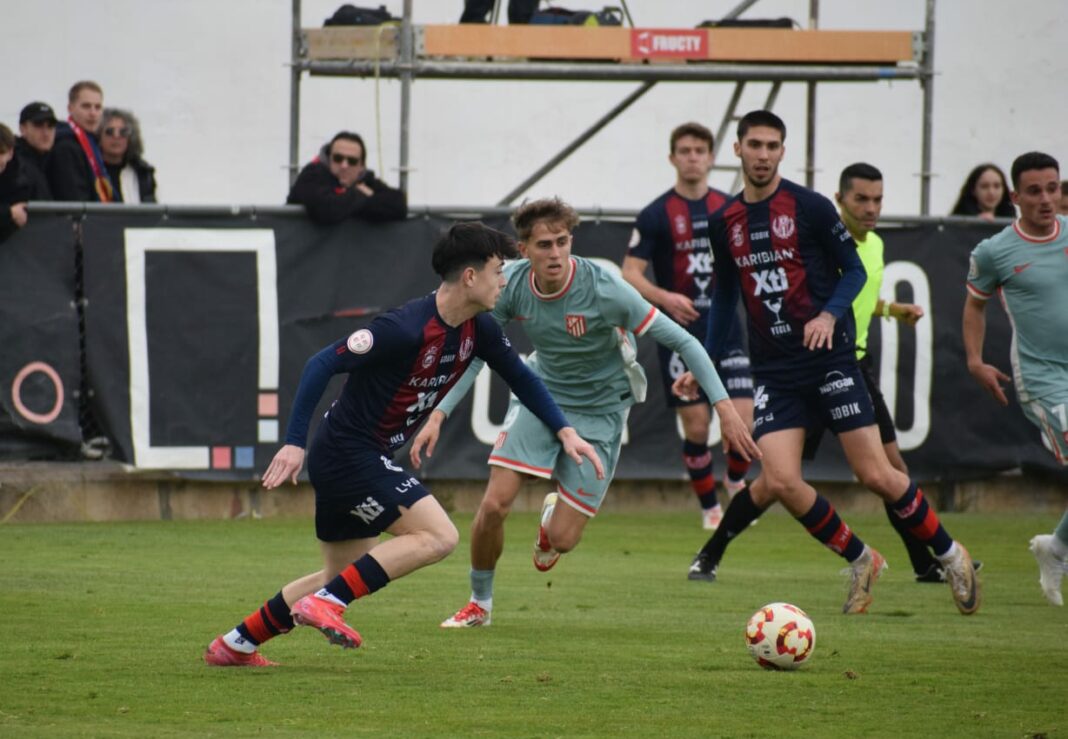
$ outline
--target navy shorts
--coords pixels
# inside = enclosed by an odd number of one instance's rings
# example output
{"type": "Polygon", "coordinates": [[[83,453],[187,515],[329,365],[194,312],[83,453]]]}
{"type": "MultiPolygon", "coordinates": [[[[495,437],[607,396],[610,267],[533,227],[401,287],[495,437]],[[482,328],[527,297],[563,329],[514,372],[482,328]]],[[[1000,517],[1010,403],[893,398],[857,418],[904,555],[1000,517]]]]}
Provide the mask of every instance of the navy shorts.
{"type": "Polygon", "coordinates": [[[333,542],[376,537],[391,526],[401,515],[403,511],[430,494],[418,479],[393,462],[389,455],[373,449],[356,449],[340,454],[328,444],[322,443],[317,435],[309,450],[308,461],[309,477],[314,488],[316,505],[315,517],[316,535],[319,540],[333,542]]]}
{"type": "Polygon", "coordinates": [[[865,354],[858,362],[873,405],[876,422],[879,428],[881,441],[885,445],[896,441],[896,430],[893,419],[875,378],[873,361],[869,354],[865,354]]]}
{"type": "Polygon", "coordinates": [[[837,434],[876,424],[871,400],[859,367],[856,362],[847,360],[830,365],[821,372],[805,376],[776,373],[764,375],[757,371],[754,376],[754,439],[771,432],[794,428],[804,428],[809,436],[826,428],[837,434]]]}
{"type": "MultiPolygon", "coordinates": [[[[749,359],[742,340],[742,330],[740,322],[736,317],[735,322],[728,334],[727,341],[721,356],[714,364],[717,372],[730,398],[752,399],[753,383],[749,359]]],[[[702,389],[698,387],[698,397],[694,400],[682,400],[671,392],[672,383],[688,369],[680,356],[667,347],[657,344],[660,373],[667,405],[672,408],[710,402],[702,389]]],[[[703,346],[708,315],[704,315],[692,325],[685,327],[703,346]]]]}

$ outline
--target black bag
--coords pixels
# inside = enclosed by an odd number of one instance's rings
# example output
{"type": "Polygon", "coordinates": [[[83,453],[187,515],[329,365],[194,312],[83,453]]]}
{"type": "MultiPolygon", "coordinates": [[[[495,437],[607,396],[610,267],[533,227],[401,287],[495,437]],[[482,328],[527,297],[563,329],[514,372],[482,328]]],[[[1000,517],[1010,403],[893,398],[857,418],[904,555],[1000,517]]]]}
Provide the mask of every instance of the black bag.
{"type": "Polygon", "coordinates": [[[555,7],[535,12],[531,18],[530,23],[537,25],[573,25],[596,26],[621,26],[623,22],[623,13],[620,7],[610,7],[606,6],[600,11],[578,11],[555,7]]]}
{"type": "Polygon", "coordinates": [[[369,8],[359,7],[349,4],[344,4],[329,18],[325,20],[324,26],[372,26],[402,20],[392,16],[384,5],[377,8],[369,8]]]}
{"type": "Polygon", "coordinates": [[[791,29],[798,25],[792,19],[785,17],[774,19],[742,19],[716,20],[707,20],[699,24],[696,28],[784,28],[791,29]]]}

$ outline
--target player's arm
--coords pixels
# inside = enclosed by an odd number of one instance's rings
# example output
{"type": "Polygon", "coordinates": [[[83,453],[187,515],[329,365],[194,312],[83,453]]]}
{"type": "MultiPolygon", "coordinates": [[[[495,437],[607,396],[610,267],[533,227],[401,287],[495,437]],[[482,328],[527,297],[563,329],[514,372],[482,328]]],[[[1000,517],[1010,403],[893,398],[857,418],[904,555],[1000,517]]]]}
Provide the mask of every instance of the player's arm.
{"type": "Polygon", "coordinates": [[[639,257],[628,255],[624,257],[621,270],[623,278],[636,289],[644,299],[661,308],[682,325],[687,325],[697,319],[700,315],[694,307],[691,299],[683,294],[666,290],[655,284],[646,277],[648,261],[639,257]]]}
{"type": "Polygon", "coordinates": [[[914,325],[926,314],[921,306],[915,304],[899,303],[882,299],[878,299],[874,307],[872,315],[874,317],[894,318],[900,322],[910,325],[914,325]]]}
{"type": "Polygon", "coordinates": [[[658,312],[647,328],[647,333],[660,343],[678,353],[698,383],[705,392],[721,420],[721,434],[725,452],[736,451],[749,461],[762,455],[752,438],[746,423],[742,420],[733,405],[711,360],[700,343],[688,333],[672,322],[664,320],[658,312]]]}
{"type": "Polygon", "coordinates": [[[718,357],[730,333],[734,318],[740,291],[739,277],[733,262],[726,260],[718,260],[716,269],[714,289],[712,295],[709,321],[704,342],[705,350],[710,357],[718,357]]]}
{"type": "Polygon", "coordinates": [[[386,323],[379,318],[372,325],[326,347],[308,360],[303,370],[288,423],[285,444],[274,457],[263,476],[262,483],[265,488],[274,489],[289,480],[294,484],[303,465],[308,431],[312,415],[330,379],[336,374],[350,372],[377,361],[397,350],[397,342],[390,340],[390,332],[381,330],[386,323]]]}
{"type": "Polygon", "coordinates": [[[1010,381],[1008,376],[995,367],[983,361],[983,350],[985,335],[985,309],[987,301],[993,296],[1000,283],[997,268],[988,255],[984,240],[973,250],[970,256],[966,286],[967,292],[962,319],[962,334],[968,370],[980,385],[985,389],[1002,405],[1008,405],[1008,400],[1001,385],[1010,381]]]}
{"type": "Polygon", "coordinates": [[[994,366],[983,362],[983,349],[985,334],[985,315],[986,301],[970,294],[966,297],[962,320],[962,334],[968,370],[980,385],[985,389],[1003,406],[1008,406],[1008,400],[1002,385],[1010,381],[1010,377],[994,366]]]}
{"type": "Polygon", "coordinates": [[[867,279],[866,271],[856,249],[856,243],[828,200],[820,198],[815,201],[814,234],[829,251],[840,272],[840,277],[834,291],[817,316],[805,324],[803,343],[809,349],[832,348],[835,325],[845,312],[852,309],[853,302],[863,287],[867,279]]]}

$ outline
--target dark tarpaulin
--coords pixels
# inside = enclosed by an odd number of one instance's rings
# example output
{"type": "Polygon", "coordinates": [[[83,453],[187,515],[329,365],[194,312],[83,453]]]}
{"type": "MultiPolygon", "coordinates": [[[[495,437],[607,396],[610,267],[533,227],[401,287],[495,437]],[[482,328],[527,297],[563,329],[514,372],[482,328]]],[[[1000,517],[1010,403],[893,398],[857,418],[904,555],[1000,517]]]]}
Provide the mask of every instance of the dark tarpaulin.
{"type": "MultiPolygon", "coordinates": [[[[112,441],[115,458],[136,464],[132,417],[138,408],[147,419],[146,442],[156,449],[193,448],[206,450],[208,461],[175,470],[186,477],[248,478],[263,470],[279,446],[303,365],[314,352],[364,326],[381,312],[434,289],[439,281],[429,266],[433,242],[450,221],[431,216],[390,224],[345,223],[328,228],[287,216],[232,217],[150,216],[120,213],[87,215],[83,222],[86,359],[94,416],[112,441]],[[133,317],[127,311],[127,245],[131,228],[156,233],[156,245],[143,254],[143,274],[134,292],[144,297],[133,317]],[[277,307],[276,331],[260,345],[261,299],[277,307]],[[144,396],[131,399],[131,367],[145,365],[148,373],[144,396]],[[277,375],[275,388],[259,387],[264,356],[277,375]],[[130,326],[144,326],[148,353],[130,337],[130,326]],[[276,411],[264,405],[264,393],[275,398],[276,411]],[[274,281],[259,272],[272,262],[274,281]]],[[[889,267],[886,291],[894,289],[899,301],[925,300],[930,341],[918,348],[919,332],[905,326],[897,332],[897,363],[880,383],[896,390],[894,410],[908,463],[917,479],[976,477],[1021,466],[1053,473],[1059,470],[1015,402],[1001,409],[972,381],[964,365],[960,326],[968,254],[975,243],[998,230],[982,226],[923,227],[882,230],[889,267]]],[[[14,373],[34,357],[51,357],[67,387],[78,387],[78,345],[71,220],[43,214],[0,250],[0,279],[4,280],[5,384],[4,411],[11,424],[10,386],[14,373]]],[[[641,339],[638,353],[651,382],[648,401],[632,410],[617,476],[628,479],[681,479],[681,444],[674,416],[665,406],[652,340],[641,339]]],[[[507,388],[495,378],[475,404],[471,394],[448,421],[436,455],[424,471],[427,477],[461,479],[484,478],[486,456],[507,404],[507,388]]],[[[619,265],[632,229],[629,223],[587,221],[576,232],[575,253],[619,265]]],[[[14,437],[0,440],[0,453],[18,456],[19,443],[42,437],[67,444],[78,441],[76,408],[67,397],[61,417],[44,429],[22,424],[14,437]]],[[[805,473],[814,480],[849,480],[852,476],[837,444],[826,438],[805,473]]],[[[999,305],[989,306],[986,358],[1006,370],[1010,326],[999,305]]],[[[877,355],[885,331],[897,325],[875,319],[869,344],[877,355]]],[[[344,380],[336,377],[320,402],[318,420],[344,380]]],[[[507,331],[521,353],[530,349],[520,326],[507,331]]],[[[486,221],[507,230],[504,218],[486,221]]]]}

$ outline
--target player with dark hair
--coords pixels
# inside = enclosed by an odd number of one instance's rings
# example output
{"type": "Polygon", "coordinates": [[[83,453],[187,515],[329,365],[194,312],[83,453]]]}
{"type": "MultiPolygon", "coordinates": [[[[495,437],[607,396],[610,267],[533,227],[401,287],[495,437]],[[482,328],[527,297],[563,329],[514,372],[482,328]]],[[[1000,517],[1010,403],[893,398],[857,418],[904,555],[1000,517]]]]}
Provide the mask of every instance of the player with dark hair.
{"type": "Polygon", "coordinates": [[[431,264],[443,281],[437,291],[376,317],[368,326],[325,348],[307,362],[295,398],[285,443],[264,474],[263,484],[268,490],[297,479],[305,458],[304,448],[312,414],[331,376],[348,372],[347,381],[318,428],[308,454],[308,473],[316,495],[315,525],[324,561],[323,569],[291,582],[227,634],[217,637],[204,654],[207,664],[217,666],[271,666],[257,651],[258,645],[301,624],[317,628],[333,643],[351,649],[360,645],[362,637],[341,618],[351,601],[372,594],[397,578],[444,558],[454,549],[459,535],[444,509],[418,480],[392,461],[392,454],[409,440],[429,413],[476,359],[486,362],[505,379],[521,402],[547,427],[569,459],[561,464],[591,468],[590,480],[605,476],[595,450],[567,422],[541,381],[526,368],[489,314],[503,289],[502,261],[517,255],[511,238],[477,223],[455,224],[435,245],[431,264]],[[379,543],[380,533],[387,532],[393,537],[379,543]],[[582,465],[582,457],[588,457],[592,465],[582,465]]]}
{"type": "MultiPolygon", "coordinates": [[[[892,466],[907,476],[908,470],[898,445],[893,419],[879,388],[871,355],[868,350],[868,330],[872,317],[896,320],[910,326],[915,325],[924,315],[923,308],[916,304],[894,302],[880,297],[885,266],[883,241],[874,230],[881,212],[883,199],[883,175],[878,169],[868,163],[855,163],[844,168],[840,175],[838,191],[835,197],[843,221],[857,245],[857,251],[867,274],[867,281],[853,303],[853,311],[856,324],[856,352],[862,376],[871,399],[883,448],[892,466]]],[[[909,531],[887,501],[885,507],[888,518],[904,543],[918,582],[944,582],[944,571],[928,548],[909,531]]],[[[981,562],[975,561],[976,570],[981,569],[981,562]]],[[[805,452],[815,453],[811,445],[805,452]]]]}
{"type": "MultiPolygon", "coordinates": [[[[622,269],[623,277],[644,297],[701,340],[706,336],[713,280],[713,264],[708,239],[708,217],[726,202],[728,195],[707,185],[713,162],[713,133],[701,124],[690,122],[678,126],[671,132],[669,160],[676,171],[676,184],[639,212],[622,269]],[[651,261],[655,283],[644,274],[651,261]]],[[[716,494],[712,454],[708,444],[711,410],[704,393],[692,401],[685,401],[670,393],[671,383],[687,369],[677,352],[658,344],[659,365],[668,405],[676,410],[683,432],[683,461],[702,510],[703,528],[715,531],[723,515],[716,494]]],[[[752,380],[739,317],[735,316],[729,338],[715,366],[739,415],[751,426],[752,418],[752,380]]],[[[750,463],[736,452],[727,455],[727,472],[723,484],[730,498],[743,488],[750,463]]]]}
{"type": "MultiPolygon", "coordinates": [[[[777,499],[819,541],[849,562],[852,578],[843,613],[864,613],[872,601],[871,591],[886,563],[881,554],[863,543],[840,518],[830,503],[802,479],[801,464],[806,435],[826,427],[837,435],[851,467],[861,483],[888,502],[905,527],[925,543],[944,567],[958,610],[973,614],[980,606],[980,588],[967,550],[949,536],[916,484],[889,463],[881,443],[871,403],[855,357],[855,324],[851,306],[867,277],[850,234],[827,198],[782,178],[777,169],[784,154],[785,124],[771,111],[753,111],[741,119],[734,149],[742,164],[744,189],[710,219],[709,232],[719,280],[714,294],[707,348],[711,356],[719,351],[740,292],[748,317],[750,354],[754,380],[754,435],[763,454],[761,475],[729,503],[720,528],[692,561],[690,578],[712,580],[727,544],[777,499]]],[[[695,393],[692,379],[686,374],[676,384],[676,390],[691,398],[695,393]]]]}
{"type": "MultiPolygon", "coordinates": [[[[552,197],[525,204],[512,215],[523,259],[507,265],[508,283],[491,315],[502,325],[512,320],[520,321],[536,352],[527,360],[582,435],[593,444],[607,471],[603,479],[594,479],[587,468],[561,463],[559,444],[541,419],[513,403],[489,459],[491,469],[487,489],[472,523],[470,601],[440,625],[449,629],[490,625],[495,568],[503,550],[505,521],[521,488],[524,475],[556,481],[556,489],[543,500],[541,521],[533,549],[534,566],[541,571],[551,570],[561,555],[576,548],[587,525],[599,510],[613,476],[630,407],[645,398],[645,374],[636,360],[635,336],[648,335],[677,351],[692,369],[721,419],[725,449],[736,449],[744,456],[760,456],[745,424],[735,410],[700,343],[646,301],[614,271],[571,253],[573,231],[579,219],[572,207],[552,197]]],[[[431,456],[443,421],[475,379],[479,367],[474,366],[441,403],[411,446],[411,462],[418,468],[423,447],[431,456]]]]}
{"type": "MultiPolygon", "coordinates": [[[[963,336],[968,369],[979,384],[1003,406],[1009,405],[1002,386],[1010,377],[983,359],[986,304],[997,293],[1014,329],[1010,357],[1017,396],[1025,416],[1037,426],[1058,463],[1068,466],[1068,255],[1068,217],[1056,214],[1061,192],[1058,161],[1042,152],[1029,152],[1018,157],[1011,166],[1012,202],[1019,210],[1019,218],[1010,226],[978,244],[971,254],[963,319],[963,336]]],[[[1068,513],[1064,514],[1053,533],[1035,536],[1029,543],[1040,567],[1040,584],[1046,598],[1054,605],[1063,605],[1061,582],[1068,569],[1068,513]]]]}

